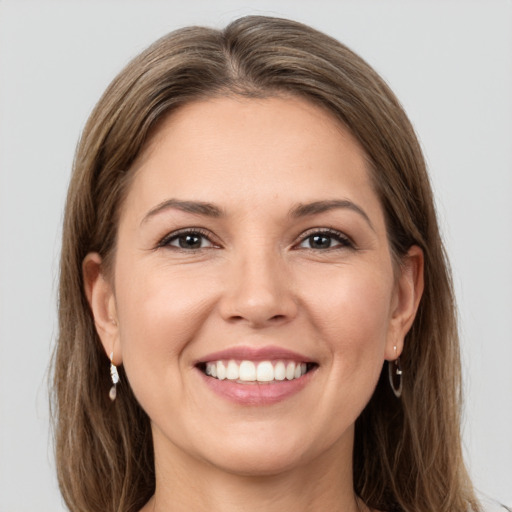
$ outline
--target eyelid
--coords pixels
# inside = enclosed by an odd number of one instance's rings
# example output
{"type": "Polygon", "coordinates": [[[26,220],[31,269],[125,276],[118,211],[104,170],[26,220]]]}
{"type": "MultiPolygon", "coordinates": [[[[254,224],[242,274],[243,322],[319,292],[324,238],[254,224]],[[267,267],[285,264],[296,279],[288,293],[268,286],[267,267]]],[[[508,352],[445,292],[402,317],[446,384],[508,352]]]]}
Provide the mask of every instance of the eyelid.
{"type": "Polygon", "coordinates": [[[221,245],[214,241],[213,237],[211,232],[203,228],[195,227],[189,227],[176,230],[169,233],[159,240],[156,246],[156,249],[160,248],[171,247],[177,250],[182,250],[188,252],[192,252],[195,250],[207,249],[206,248],[194,249],[185,249],[173,246],[170,245],[170,242],[182,235],[193,234],[199,235],[203,237],[211,243],[213,247],[218,247],[221,245]]]}
{"type": "MultiPolygon", "coordinates": [[[[332,228],[320,227],[315,228],[311,228],[304,232],[300,234],[299,241],[295,244],[294,248],[298,248],[303,242],[313,235],[317,234],[329,236],[333,238],[337,238],[340,242],[341,247],[356,249],[356,246],[352,239],[344,233],[336,229],[332,228]]],[[[337,246],[323,249],[323,252],[340,248],[337,246]]],[[[320,249],[311,249],[309,250],[318,251],[320,249]]]]}

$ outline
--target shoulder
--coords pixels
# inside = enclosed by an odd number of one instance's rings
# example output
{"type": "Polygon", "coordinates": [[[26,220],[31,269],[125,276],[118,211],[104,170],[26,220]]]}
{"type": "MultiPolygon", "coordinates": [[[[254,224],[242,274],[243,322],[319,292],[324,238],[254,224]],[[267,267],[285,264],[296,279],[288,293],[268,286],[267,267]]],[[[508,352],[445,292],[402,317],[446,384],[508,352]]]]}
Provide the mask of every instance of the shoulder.
{"type": "Polygon", "coordinates": [[[512,509],[504,505],[497,502],[495,502],[491,504],[486,503],[482,505],[482,512],[512,512],[512,509]]]}
{"type": "Polygon", "coordinates": [[[482,512],[512,512],[512,508],[510,508],[484,495],[480,494],[478,497],[482,506],[482,512]]]}
{"type": "Polygon", "coordinates": [[[504,505],[497,502],[495,502],[490,504],[488,503],[483,503],[482,506],[482,512],[512,512],[512,509],[504,505]]]}

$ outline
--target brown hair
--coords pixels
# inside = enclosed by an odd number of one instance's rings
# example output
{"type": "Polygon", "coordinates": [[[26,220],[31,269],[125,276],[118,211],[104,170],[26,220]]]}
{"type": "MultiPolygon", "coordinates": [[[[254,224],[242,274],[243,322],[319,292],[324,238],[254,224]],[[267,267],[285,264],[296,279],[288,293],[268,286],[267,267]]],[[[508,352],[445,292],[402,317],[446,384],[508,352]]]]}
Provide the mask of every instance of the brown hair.
{"type": "Polygon", "coordinates": [[[149,419],[134,398],[121,366],[121,382],[117,400],[112,404],[108,397],[109,382],[108,361],[96,332],[83,287],[82,262],[87,253],[97,251],[108,264],[114,252],[119,211],[130,180],[132,164],[148,142],[159,121],[180,106],[200,98],[221,95],[263,97],[286,93],[300,96],[328,109],[352,132],[366,152],[375,186],[385,212],[390,242],[397,262],[414,243],[423,249],[425,261],[425,289],[414,324],[406,338],[402,361],[404,379],[402,399],[395,399],[383,374],[372,398],[357,422],[354,452],[354,482],[355,490],[369,506],[388,511],[461,512],[479,509],[461,457],[460,420],[460,363],[453,294],[448,266],[438,228],[430,185],[423,157],[413,129],[397,99],[376,72],[359,57],[337,41],[305,25],[282,19],[253,16],[239,19],[221,31],[197,27],[181,29],[163,37],[134,59],[111,83],[88,120],[77,149],[64,217],[59,299],[59,336],[54,361],[54,412],[58,476],[63,496],[72,512],[136,512],[154,493],[155,475],[149,419]]]}

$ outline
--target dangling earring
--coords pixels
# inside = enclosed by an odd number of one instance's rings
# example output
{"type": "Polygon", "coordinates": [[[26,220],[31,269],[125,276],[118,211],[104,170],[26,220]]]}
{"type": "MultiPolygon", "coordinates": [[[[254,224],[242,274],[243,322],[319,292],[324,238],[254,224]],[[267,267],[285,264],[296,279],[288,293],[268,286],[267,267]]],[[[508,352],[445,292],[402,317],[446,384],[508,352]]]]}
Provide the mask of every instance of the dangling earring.
{"type": "Polygon", "coordinates": [[[119,381],[119,375],[117,369],[117,368],[113,363],[113,351],[110,355],[110,362],[111,360],[110,369],[111,379],[113,384],[109,392],[109,396],[112,401],[116,400],[117,393],[116,388],[117,384],[119,381]]]}
{"type": "MultiPolygon", "coordinates": [[[[402,371],[400,363],[400,358],[396,357],[395,361],[388,361],[388,373],[390,385],[393,392],[397,398],[400,398],[402,394],[402,371]],[[399,381],[395,384],[395,380],[399,381]]],[[[395,356],[397,353],[397,348],[398,347],[394,346],[395,356]]]]}

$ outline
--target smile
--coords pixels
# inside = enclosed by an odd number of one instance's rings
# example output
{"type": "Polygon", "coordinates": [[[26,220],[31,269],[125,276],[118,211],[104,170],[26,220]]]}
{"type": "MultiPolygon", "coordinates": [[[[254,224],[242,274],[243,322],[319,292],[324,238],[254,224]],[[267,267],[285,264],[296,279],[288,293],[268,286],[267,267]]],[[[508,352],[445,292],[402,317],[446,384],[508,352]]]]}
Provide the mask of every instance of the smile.
{"type": "Polygon", "coordinates": [[[265,346],[261,347],[247,346],[237,346],[206,355],[195,362],[194,366],[198,375],[206,386],[215,394],[223,399],[241,406],[262,406],[274,404],[290,398],[309,385],[314,378],[320,365],[308,356],[277,346],[265,346]]]}
{"type": "Polygon", "coordinates": [[[270,360],[258,361],[244,360],[240,361],[230,360],[219,360],[205,363],[201,368],[207,376],[220,380],[224,380],[235,381],[239,383],[268,383],[293,380],[298,379],[311,370],[314,364],[310,363],[296,361],[270,360]]]}

